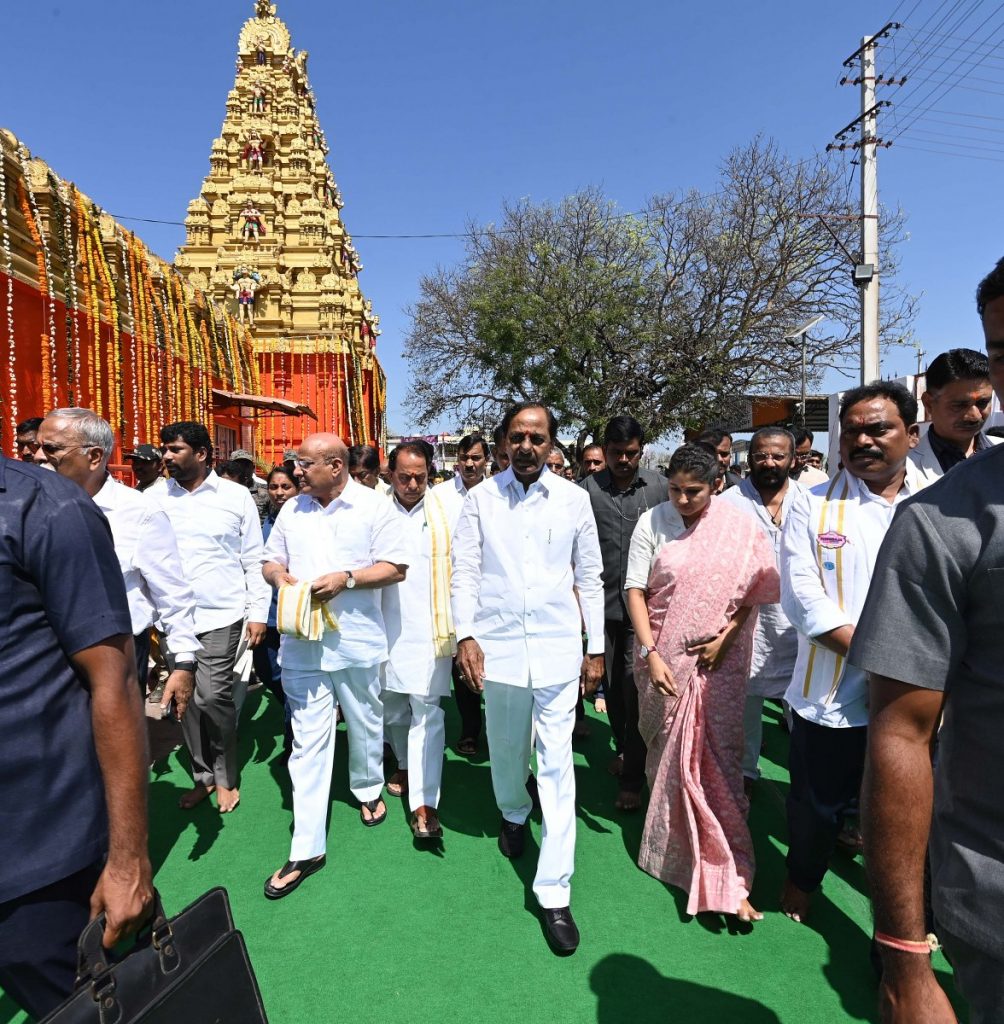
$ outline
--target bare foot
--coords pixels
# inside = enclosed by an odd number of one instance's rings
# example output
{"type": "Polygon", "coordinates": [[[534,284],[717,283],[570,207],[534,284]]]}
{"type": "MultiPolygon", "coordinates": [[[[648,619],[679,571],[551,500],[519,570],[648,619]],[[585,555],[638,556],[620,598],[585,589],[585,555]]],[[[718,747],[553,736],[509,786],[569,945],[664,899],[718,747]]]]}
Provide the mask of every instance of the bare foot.
{"type": "Polygon", "coordinates": [[[206,799],[215,790],[216,786],[210,785],[208,786],[202,783],[196,783],[192,789],[184,794],[179,800],[179,807],[186,810],[190,810],[206,799]]]}
{"type": "Polygon", "coordinates": [[[763,914],[754,908],[748,899],[743,899],[736,913],[737,918],[742,922],[751,923],[763,920],[763,914]]]}
{"type": "Polygon", "coordinates": [[[397,769],[389,781],[386,787],[389,794],[396,797],[402,797],[408,793],[408,770],[397,769]]]}
{"type": "Polygon", "coordinates": [[[442,828],[438,816],[437,809],[424,805],[415,810],[411,825],[413,833],[417,839],[438,838],[442,836],[442,828]]]}
{"type": "Polygon", "coordinates": [[[270,880],[272,887],[280,891],[286,888],[286,886],[294,882],[301,876],[301,870],[292,870],[286,875],[281,874],[283,868],[279,868],[273,875],[270,880]]]}
{"type": "Polygon", "coordinates": [[[595,698],[594,709],[598,714],[607,714],[607,707],[605,698],[595,698]]]}
{"type": "Polygon", "coordinates": [[[228,789],[221,786],[217,788],[217,802],[220,813],[229,813],[236,809],[240,801],[240,794],[237,788],[228,789]]]}
{"type": "Polygon", "coordinates": [[[811,905],[811,894],[801,890],[793,884],[787,876],[783,885],[781,896],[781,911],[788,917],[797,923],[805,923],[808,917],[811,905]]]}

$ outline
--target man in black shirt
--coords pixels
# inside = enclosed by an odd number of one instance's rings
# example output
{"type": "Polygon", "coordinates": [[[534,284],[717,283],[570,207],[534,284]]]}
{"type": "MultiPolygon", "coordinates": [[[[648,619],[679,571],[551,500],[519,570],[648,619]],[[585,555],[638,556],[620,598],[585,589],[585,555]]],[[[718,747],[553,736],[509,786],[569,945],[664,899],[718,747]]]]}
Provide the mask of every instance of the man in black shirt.
{"type": "MultiPolygon", "coordinates": [[[[93,912],[107,914],[104,945],[109,948],[145,920],[152,898],[152,873],[147,851],[147,761],[145,723],[137,681],[130,618],[122,575],[107,522],[81,487],[55,473],[0,457],[0,635],[6,639],[0,647],[0,785],[2,872],[0,876],[0,987],[32,1015],[42,1017],[69,995],[75,978],[77,938],[93,912]]],[[[55,461],[67,453],[54,444],[46,456],[55,461]]]]}
{"type": "Polygon", "coordinates": [[[645,747],[638,730],[638,701],[633,672],[634,632],[626,609],[624,590],[628,555],[633,531],[642,513],[669,499],[666,480],[658,473],[639,467],[645,438],[641,425],[630,416],[617,416],[609,421],[604,432],[605,469],[584,478],[579,484],[589,495],[597,528],[604,565],[605,621],[606,703],[617,752],[610,770],[621,778],[616,805],[619,810],[635,811],[640,808],[645,772],[645,747]]]}

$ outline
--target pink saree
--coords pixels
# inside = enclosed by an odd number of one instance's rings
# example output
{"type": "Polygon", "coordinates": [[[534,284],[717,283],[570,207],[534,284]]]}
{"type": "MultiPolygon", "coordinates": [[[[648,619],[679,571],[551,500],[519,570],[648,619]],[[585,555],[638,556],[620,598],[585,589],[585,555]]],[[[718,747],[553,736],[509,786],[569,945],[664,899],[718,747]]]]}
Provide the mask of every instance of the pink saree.
{"type": "Polygon", "coordinates": [[[661,548],[648,580],[648,610],[656,647],[675,678],[679,697],[668,697],[653,687],[646,664],[636,658],[635,677],[639,691],[640,731],[648,746],[647,771],[651,793],[638,862],[646,872],[689,893],[687,912],[735,913],[743,899],[748,898],[754,873],[754,850],[746,819],[747,804],[742,777],[743,715],[758,605],[780,601],[779,582],[774,551],[754,518],[714,498],[694,526],[661,548]],[[754,608],[716,671],[701,669],[685,647],[715,636],[743,605],[754,608]]]}

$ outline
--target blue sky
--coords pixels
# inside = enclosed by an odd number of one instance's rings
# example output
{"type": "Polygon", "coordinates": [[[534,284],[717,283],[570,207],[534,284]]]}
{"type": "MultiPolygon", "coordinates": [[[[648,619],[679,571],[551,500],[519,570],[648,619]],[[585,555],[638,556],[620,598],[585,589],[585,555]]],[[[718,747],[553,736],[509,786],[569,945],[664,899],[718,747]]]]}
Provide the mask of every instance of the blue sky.
{"type": "MultiPolygon", "coordinates": [[[[982,340],[972,298],[977,281],[1004,252],[1000,204],[1004,130],[1004,59],[972,48],[998,30],[990,4],[977,4],[968,23],[939,22],[950,6],[934,0],[876,3],[723,2],[548,0],[501,2],[277,0],[296,47],[310,51],[309,72],[331,151],[328,158],[345,198],[344,218],[365,264],[360,283],[383,320],[379,352],[389,375],[391,428],[411,427],[401,406],[408,389],[408,369],[399,352],[421,275],[462,256],[461,243],[451,239],[366,239],[361,235],[460,232],[468,220],[492,221],[504,199],[554,200],[594,183],[628,211],[656,192],[690,188],[713,191],[720,159],[761,131],[798,159],[822,147],[857,113],[858,91],[837,85],[843,59],[895,12],[910,26],[880,55],[880,69],[917,64],[902,103],[923,112],[930,88],[967,68],[969,76],[879,159],[882,202],[906,210],[910,239],[902,251],[902,283],[923,297],[915,330],[928,357],[955,345],[979,346],[982,340]]],[[[0,122],[113,214],[180,221],[206,174],[211,140],[219,133],[241,25],[253,12],[253,0],[101,0],[40,1],[7,9],[0,122]]],[[[125,222],[168,259],[184,237],[181,227],[125,222]]],[[[884,352],[883,373],[905,373],[917,363],[912,349],[884,352]]]]}

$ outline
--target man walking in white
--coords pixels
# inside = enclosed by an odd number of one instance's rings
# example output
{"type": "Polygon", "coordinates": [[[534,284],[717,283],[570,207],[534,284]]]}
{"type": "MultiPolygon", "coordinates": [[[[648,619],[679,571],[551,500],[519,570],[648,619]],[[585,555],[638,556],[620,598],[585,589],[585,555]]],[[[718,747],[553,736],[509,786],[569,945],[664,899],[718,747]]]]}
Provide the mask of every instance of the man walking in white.
{"type": "MultiPolygon", "coordinates": [[[[180,807],[190,810],[215,791],[220,813],[232,812],[240,801],[236,752],[237,708],[234,695],[234,667],[242,638],[253,648],[264,639],[271,592],[261,576],[263,545],[258,511],[248,489],[218,477],[212,468],[213,446],[206,426],[190,420],[167,424],[161,431],[165,465],[170,477],[166,491],[157,497],[172,523],[186,576],[196,598],[195,627],[202,650],[197,653],[195,695],[182,722],[185,741],[191,758],[194,787],[180,799],[180,807]]],[[[168,667],[176,667],[169,652],[168,667]]]]}
{"type": "Polygon", "coordinates": [[[787,800],[789,848],[781,905],[785,915],[798,922],[805,922],[813,894],[821,884],[847,812],[858,799],[864,767],[868,719],[866,674],[847,662],[847,653],[868,592],[878,553],[898,505],[923,484],[907,456],[916,444],[916,399],[900,384],[882,381],[845,392],[839,410],[841,469],[830,482],[802,490],[795,498],[784,523],[781,568],[783,610],[799,634],[797,663],[785,698],[794,713],[790,741],[790,788],[787,800]]]}
{"type": "Polygon", "coordinates": [[[569,908],[575,837],[575,785],[571,747],[579,685],[592,692],[602,676],[604,635],[602,561],[594,518],[585,491],[544,468],[558,429],[553,413],[538,403],[522,403],[508,410],[502,426],[512,465],[469,493],[454,536],[453,608],[461,678],[476,691],[484,690],[493,787],[502,818],[498,848],[510,859],[522,854],[531,800],[525,786],[532,727],[536,727],[537,779],[543,822],[541,847],[533,890],[543,912],[548,939],[555,951],[570,955],[578,946],[579,934],[569,908]],[[587,655],[582,655],[582,623],[587,635],[587,655]]]}
{"type": "Polygon", "coordinates": [[[263,573],[270,586],[279,588],[280,661],[284,691],[292,714],[293,747],[288,764],[293,790],[294,829],[289,860],[265,881],[265,897],[279,900],[325,864],[327,818],[334,752],[337,707],[341,706],[348,729],[350,789],[361,804],[361,823],[369,828],[384,822],[387,812],[383,799],[383,708],[380,695],[380,667],[388,655],[379,589],[402,581],[411,558],[406,535],[386,497],[349,479],[347,446],[336,434],[309,435],[300,447],[295,469],[301,492],[283,505],[269,536],[263,573]],[[303,602],[316,619],[316,638],[288,629],[285,610],[286,599],[303,602]]]}
{"type": "Polygon", "coordinates": [[[437,840],[443,836],[438,814],[445,742],[445,713],[440,700],[450,694],[452,660],[457,648],[450,604],[451,552],[451,521],[435,490],[428,487],[432,451],[426,443],[410,442],[396,447],[389,455],[393,511],[408,536],[415,555],[405,581],[384,591],[382,599],[389,652],[385,673],[383,700],[387,736],[398,762],[398,769],[388,786],[388,793],[409,797],[412,832],[417,840],[437,840]]]}
{"type": "Polygon", "coordinates": [[[195,635],[195,598],[184,576],[171,523],[154,499],[115,480],[106,470],[116,442],[110,425],[90,409],[67,408],[48,413],[39,428],[35,462],[47,461],[58,473],[78,483],[102,510],[111,528],[113,541],[125,583],[136,653],[137,673],[144,698],[150,647],[149,633],[155,621],[160,620],[175,667],[168,678],[160,701],[164,713],[173,701],[175,715],[180,722],[193,693],[196,656],[201,646],[195,635]]]}

